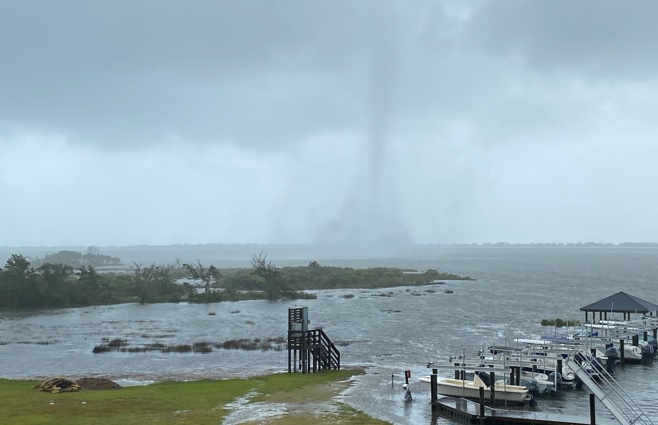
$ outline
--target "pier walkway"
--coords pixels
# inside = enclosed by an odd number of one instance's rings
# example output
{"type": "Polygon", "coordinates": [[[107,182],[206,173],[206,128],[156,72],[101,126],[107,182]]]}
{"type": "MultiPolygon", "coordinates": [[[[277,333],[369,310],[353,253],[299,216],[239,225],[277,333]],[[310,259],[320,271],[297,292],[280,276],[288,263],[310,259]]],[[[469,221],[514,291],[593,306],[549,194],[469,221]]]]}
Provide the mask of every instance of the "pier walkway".
{"type": "MultiPolygon", "coordinates": [[[[500,425],[532,424],[537,425],[589,425],[592,423],[581,417],[562,415],[557,416],[541,412],[518,410],[499,409],[483,406],[485,417],[480,416],[481,408],[479,403],[468,399],[449,397],[441,397],[434,402],[432,408],[443,417],[458,422],[469,424],[500,425]]],[[[618,422],[602,420],[597,417],[596,424],[605,425],[617,424],[618,422]]]]}

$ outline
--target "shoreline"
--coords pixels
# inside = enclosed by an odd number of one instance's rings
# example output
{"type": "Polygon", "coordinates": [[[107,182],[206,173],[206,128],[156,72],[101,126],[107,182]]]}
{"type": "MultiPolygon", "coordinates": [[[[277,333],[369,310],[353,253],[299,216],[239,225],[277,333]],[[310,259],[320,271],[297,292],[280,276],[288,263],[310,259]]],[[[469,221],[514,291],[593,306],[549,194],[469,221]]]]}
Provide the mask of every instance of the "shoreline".
{"type": "MultiPolygon", "coordinates": [[[[270,369],[268,370],[261,370],[248,373],[238,371],[204,372],[192,373],[188,372],[182,373],[152,373],[130,374],[129,373],[117,374],[108,373],[74,374],[40,375],[22,376],[16,377],[0,376],[0,379],[12,381],[41,381],[50,379],[56,377],[64,377],[75,380],[85,378],[102,378],[112,380],[148,381],[152,383],[167,382],[185,382],[206,380],[255,379],[280,374],[288,374],[287,369],[270,369]]],[[[358,374],[366,374],[369,366],[349,365],[341,366],[341,371],[352,371],[358,374]]],[[[301,374],[301,372],[297,372],[290,375],[301,374]]]]}
{"type": "MultiPolygon", "coordinates": [[[[136,406],[155,405],[145,413],[141,407],[134,411],[134,415],[170,415],[173,408],[178,416],[199,415],[206,419],[198,422],[191,416],[181,423],[220,423],[227,425],[254,423],[273,425],[295,425],[308,423],[309,418],[315,423],[382,425],[391,423],[373,417],[345,402],[345,392],[355,384],[357,375],[366,374],[366,367],[351,366],[340,370],[305,374],[297,373],[286,373],[258,374],[250,377],[230,378],[225,375],[214,379],[208,376],[175,375],[176,380],[171,380],[172,375],[159,375],[159,380],[151,385],[114,388],[107,386],[95,388],[83,388],[78,391],[60,393],[54,397],[48,392],[38,391],[32,380],[14,379],[0,379],[5,394],[11,399],[8,406],[0,406],[0,414],[11,405],[26,416],[38,415],[42,404],[58,405],[55,420],[63,421],[79,413],[80,403],[88,410],[93,405],[104,419],[103,423],[109,425],[122,423],[124,412],[111,406],[123,403],[128,393],[136,406]],[[177,394],[174,404],[169,394],[177,394]],[[107,417],[107,411],[119,412],[107,417]],[[219,385],[219,381],[232,381],[219,385]]],[[[115,380],[103,377],[106,383],[115,383],[115,380]]]]}

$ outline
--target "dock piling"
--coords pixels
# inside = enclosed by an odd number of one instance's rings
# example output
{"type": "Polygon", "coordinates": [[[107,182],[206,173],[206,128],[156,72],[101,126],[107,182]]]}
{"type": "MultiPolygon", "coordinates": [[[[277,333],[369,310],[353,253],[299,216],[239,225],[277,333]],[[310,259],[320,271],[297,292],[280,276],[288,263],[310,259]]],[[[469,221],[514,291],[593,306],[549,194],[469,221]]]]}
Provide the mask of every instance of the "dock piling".
{"type": "Polygon", "coordinates": [[[433,406],[437,402],[438,398],[437,393],[437,379],[438,369],[432,369],[432,373],[430,377],[431,397],[431,402],[433,406]]]}
{"type": "Polygon", "coordinates": [[[595,402],[595,396],[592,392],[589,395],[590,416],[590,425],[596,425],[596,421],[595,402]]]}
{"type": "Polygon", "coordinates": [[[620,364],[623,366],[625,364],[624,345],[624,339],[620,339],[619,347],[620,355],[620,364]]]}

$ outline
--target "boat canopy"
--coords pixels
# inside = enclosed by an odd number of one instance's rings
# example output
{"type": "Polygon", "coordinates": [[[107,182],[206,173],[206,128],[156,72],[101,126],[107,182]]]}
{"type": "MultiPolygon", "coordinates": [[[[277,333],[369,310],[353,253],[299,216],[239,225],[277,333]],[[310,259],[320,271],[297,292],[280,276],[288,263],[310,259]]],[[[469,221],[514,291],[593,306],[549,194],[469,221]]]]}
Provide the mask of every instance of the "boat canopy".
{"type": "Polygon", "coordinates": [[[585,312],[586,323],[589,311],[593,313],[593,318],[596,319],[596,312],[599,312],[599,320],[608,319],[608,313],[623,313],[624,320],[630,319],[630,314],[648,314],[652,316],[658,312],[658,305],[629,294],[625,292],[621,291],[598,301],[580,308],[580,310],[585,312]]]}

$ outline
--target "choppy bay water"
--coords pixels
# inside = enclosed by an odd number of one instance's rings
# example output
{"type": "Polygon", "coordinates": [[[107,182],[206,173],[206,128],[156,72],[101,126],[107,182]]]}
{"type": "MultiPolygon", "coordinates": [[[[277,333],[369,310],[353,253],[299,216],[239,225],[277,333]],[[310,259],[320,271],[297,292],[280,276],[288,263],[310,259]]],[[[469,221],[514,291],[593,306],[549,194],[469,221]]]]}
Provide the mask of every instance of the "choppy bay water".
{"type": "MultiPolygon", "coordinates": [[[[585,319],[578,308],[622,290],[653,302],[657,301],[655,284],[658,278],[658,250],[642,248],[461,248],[431,259],[415,259],[324,261],[320,263],[355,267],[392,266],[420,269],[433,268],[474,277],[477,281],[451,282],[441,285],[373,290],[339,290],[317,291],[318,299],[299,302],[251,301],[202,305],[191,304],[117,305],[27,313],[0,313],[0,377],[25,378],[100,376],[135,382],[168,379],[189,379],[244,376],[287,370],[287,353],[283,351],[265,351],[216,350],[207,354],[115,353],[93,354],[91,349],[105,338],[125,338],[133,345],[159,342],[169,345],[201,341],[220,342],[230,339],[284,337],[287,330],[287,308],[307,306],[312,327],[321,326],[333,341],[348,344],[339,348],[344,365],[367,366],[367,371],[344,396],[345,402],[373,416],[398,424],[449,424],[447,419],[431,417],[429,394],[417,382],[417,378],[427,374],[426,362],[446,363],[450,355],[463,354],[474,357],[483,345],[511,342],[513,338],[551,333],[538,324],[544,318],[585,319]],[[401,388],[406,368],[412,371],[411,387],[415,401],[405,405],[401,388]]],[[[630,365],[618,371],[615,376],[627,392],[658,422],[658,408],[654,406],[658,365],[630,365]]],[[[586,391],[569,391],[553,398],[540,398],[536,411],[582,417],[585,423],[588,419],[588,397],[586,391]]],[[[601,423],[611,417],[601,406],[597,411],[601,423]]]]}

